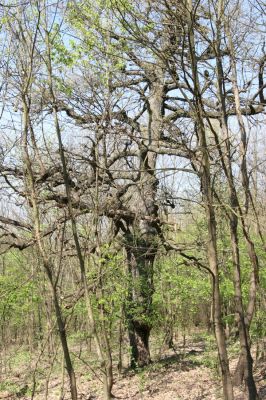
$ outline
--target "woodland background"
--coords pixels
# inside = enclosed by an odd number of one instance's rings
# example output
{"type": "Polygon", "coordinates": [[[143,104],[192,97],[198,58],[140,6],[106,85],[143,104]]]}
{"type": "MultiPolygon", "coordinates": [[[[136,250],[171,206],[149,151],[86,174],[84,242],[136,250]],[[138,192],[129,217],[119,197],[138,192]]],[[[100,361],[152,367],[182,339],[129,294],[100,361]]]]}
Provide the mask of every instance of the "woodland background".
{"type": "Polygon", "coordinates": [[[127,0],[62,1],[44,0],[8,0],[0,4],[0,78],[1,114],[0,125],[0,295],[1,363],[0,388],[1,398],[50,399],[111,399],[114,394],[123,398],[156,399],[167,398],[166,386],[172,387],[169,399],[259,399],[265,395],[265,311],[266,306],[265,235],[266,214],[265,171],[265,3],[255,0],[179,0],[138,0],[132,3],[127,0]]]}

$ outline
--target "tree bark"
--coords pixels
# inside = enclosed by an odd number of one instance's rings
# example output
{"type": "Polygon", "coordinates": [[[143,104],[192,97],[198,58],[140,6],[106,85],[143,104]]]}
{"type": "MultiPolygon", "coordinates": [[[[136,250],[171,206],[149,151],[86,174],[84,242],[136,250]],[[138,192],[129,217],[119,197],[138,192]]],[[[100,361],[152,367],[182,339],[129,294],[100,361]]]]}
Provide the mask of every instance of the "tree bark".
{"type": "Polygon", "coordinates": [[[139,163],[140,173],[137,191],[132,197],[131,207],[133,207],[137,217],[133,224],[129,227],[125,236],[125,245],[127,256],[129,276],[131,281],[129,289],[129,306],[126,312],[128,322],[130,343],[132,351],[132,355],[131,366],[143,366],[150,363],[149,338],[152,326],[151,322],[152,310],[152,296],[154,291],[153,282],[153,265],[157,253],[160,235],[160,223],[158,213],[158,206],[156,202],[156,198],[158,186],[158,181],[156,177],[156,168],[157,154],[148,151],[146,146],[159,140],[162,133],[162,112],[164,89],[164,71],[158,60],[158,65],[151,70],[145,65],[146,71],[151,77],[150,93],[147,108],[149,113],[147,128],[140,133],[144,138],[139,147],[139,163]]]}
{"type": "Polygon", "coordinates": [[[241,348],[241,352],[238,364],[238,369],[234,378],[235,383],[239,383],[244,378],[248,391],[248,396],[249,400],[254,400],[258,398],[257,391],[253,375],[253,361],[250,350],[249,329],[252,318],[255,310],[258,268],[258,261],[254,245],[251,239],[246,225],[245,216],[248,212],[250,200],[252,200],[249,183],[249,179],[246,161],[247,145],[247,138],[245,126],[241,111],[239,91],[237,81],[237,71],[234,47],[229,26],[227,23],[226,28],[227,36],[229,40],[230,53],[230,62],[232,70],[232,83],[235,103],[236,105],[236,114],[241,136],[240,148],[241,152],[241,163],[240,167],[243,187],[245,196],[244,214],[239,206],[239,212],[241,217],[242,227],[248,250],[248,252],[252,267],[250,288],[249,295],[249,302],[247,310],[246,320],[244,314],[242,300],[240,264],[239,259],[239,252],[237,240],[237,226],[231,226],[231,235],[233,238],[233,245],[236,263],[235,272],[235,282],[236,304],[239,320],[239,331],[241,348]]]}
{"type": "Polygon", "coordinates": [[[132,248],[127,247],[127,252],[130,281],[128,300],[128,306],[126,311],[127,315],[129,336],[131,351],[131,367],[142,367],[150,363],[151,361],[149,346],[149,340],[151,328],[152,296],[154,291],[153,284],[153,269],[154,255],[150,256],[150,260],[147,260],[146,252],[150,250],[143,248],[141,251],[145,253],[141,254],[137,257],[136,252],[140,252],[140,250],[137,249],[134,255],[132,248]]]}
{"type": "Polygon", "coordinates": [[[51,272],[51,268],[45,264],[45,269],[50,282],[52,288],[53,298],[57,323],[59,334],[64,356],[66,368],[69,377],[71,396],[72,400],[78,400],[77,390],[76,379],[74,370],[70,355],[67,339],[65,327],[65,323],[62,316],[61,308],[59,303],[58,298],[56,287],[53,282],[53,278],[51,272]]]}
{"type": "Polygon", "coordinates": [[[204,107],[202,102],[199,77],[198,74],[198,67],[196,57],[194,33],[193,27],[194,21],[194,16],[192,8],[192,3],[188,1],[188,32],[189,48],[191,60],[194,91],[195,124],[198,136],[200,151],[201,155],[198,169],[201,183],[201,189],[208,229],[207,256],[210,269],[212,273],[213,283],[213,315],[214,329],[217,345],[222,378],[224,400],[233,400],[234,397],[229,365],[224,329],[222,321],[221,302],[219,283],[219,269],[217,249],[217,240],[215,208],[213,202],[213,193],[211,179],[211,172],[207,138],[204,123],[204,107]]]}
{"type": "Polygon", "coordinates": [[[47,256],[43,241],[41,238],[41,228],[40,211],[37,200],[37,195],[31,161],[28,150],[28,135],[30,115],[30,110],[29,106],[30,102],[25,93],[22,97],[23,109],[23,134],[22,138],[23,142],[23,158],[25,174],[25,185],[28,191],[28,200],[32,206],[32,217],[34,225],[35,235],[46,273],[53,290],[53,301],[55,309],[57,323],[62,347],[65,359],[67,370],[69,377],[71,396],[71,400],[77,400],[77,390],[75,374],[68,347],[64,321],[62,317],[61,309],[59,304],[56,287],[57,283],[53,281],[52,270],[48,260],[50,258],[47,256]]]}

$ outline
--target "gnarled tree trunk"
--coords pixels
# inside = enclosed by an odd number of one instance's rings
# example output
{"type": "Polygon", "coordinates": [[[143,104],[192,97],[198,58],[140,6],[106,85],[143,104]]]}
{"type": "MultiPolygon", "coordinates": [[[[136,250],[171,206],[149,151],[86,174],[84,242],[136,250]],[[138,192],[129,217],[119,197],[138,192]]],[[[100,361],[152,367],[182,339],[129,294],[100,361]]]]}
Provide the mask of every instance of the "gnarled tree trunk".
{"type": "Polygon", "coordinates": [[[151,319],[152,315],[153,277],[154,262],[158,248],[160,233],[160,223],[158,215],[158,206],[156,202],[158,183],[156,176],[156,168],[157,154],[148,150],[148,146],[160,139],[162,131],[162,109],[164,89],[163,76],[163,69],[159,66],[151,71],[145,71],[153,75],[153,80],[151,84],[148,108],[149,116],[147,127],[141,134],[144,139],[139,145],[139,162],[140,174],[137,188],[132,197],[131,206],[134,210],[136,217],[135,221],[131,225],[125,235],[125,246],[127,254],[128,268],[130,277],[129,298],[129,304],[126,312],[128,320],[129,336],[132,353],[131,365],[145,366],[150,362],[149,339],[150,333],[152,326],[151,319]]]}
{"type": "Polygon", "coordinates": [[[127,246],[127,254],[130,279],[130,284],[129,291],[127,313],[129,336],[131,351],[131,367],[148,365],[151,362],[149,346],[149,338],[152,325],[151,323],[152,309],[152,296],[154,291],[153,284],[153,266],[156,250],[156,248],[148,248],[148,244],[144,241],[137,241],[137,247],[127,246]],[[149,255],[150,250],[153,254],[149,255]]]}

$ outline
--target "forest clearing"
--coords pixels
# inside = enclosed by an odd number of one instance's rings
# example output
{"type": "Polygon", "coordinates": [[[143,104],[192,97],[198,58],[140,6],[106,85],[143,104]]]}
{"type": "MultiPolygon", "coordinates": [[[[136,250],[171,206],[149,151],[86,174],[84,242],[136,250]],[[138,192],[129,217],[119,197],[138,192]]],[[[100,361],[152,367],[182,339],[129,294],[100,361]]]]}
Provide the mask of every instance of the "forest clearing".
{"type": "Polygon", "coordinates": [[[51,400],[111,399],[162,400],[266,400],[266,172],[265,112],[266,108],[266,3],[259,0],[5,0],[0,5],[0,372],[0,399],[51,400]]]}

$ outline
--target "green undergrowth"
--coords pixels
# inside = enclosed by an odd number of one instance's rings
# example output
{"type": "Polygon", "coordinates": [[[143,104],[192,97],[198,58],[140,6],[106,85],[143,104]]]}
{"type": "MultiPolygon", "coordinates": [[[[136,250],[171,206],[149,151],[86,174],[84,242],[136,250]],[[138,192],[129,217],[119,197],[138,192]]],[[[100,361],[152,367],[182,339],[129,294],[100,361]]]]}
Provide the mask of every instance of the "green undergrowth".
{"type": "Polygon", "coordinates": [[[13,382],[10,380],[5,380],[1,382],[0,383],[0,392],[8,391],[11,394],[16,394],[19,390],[19,385],[17,383],[13,382]]]}

